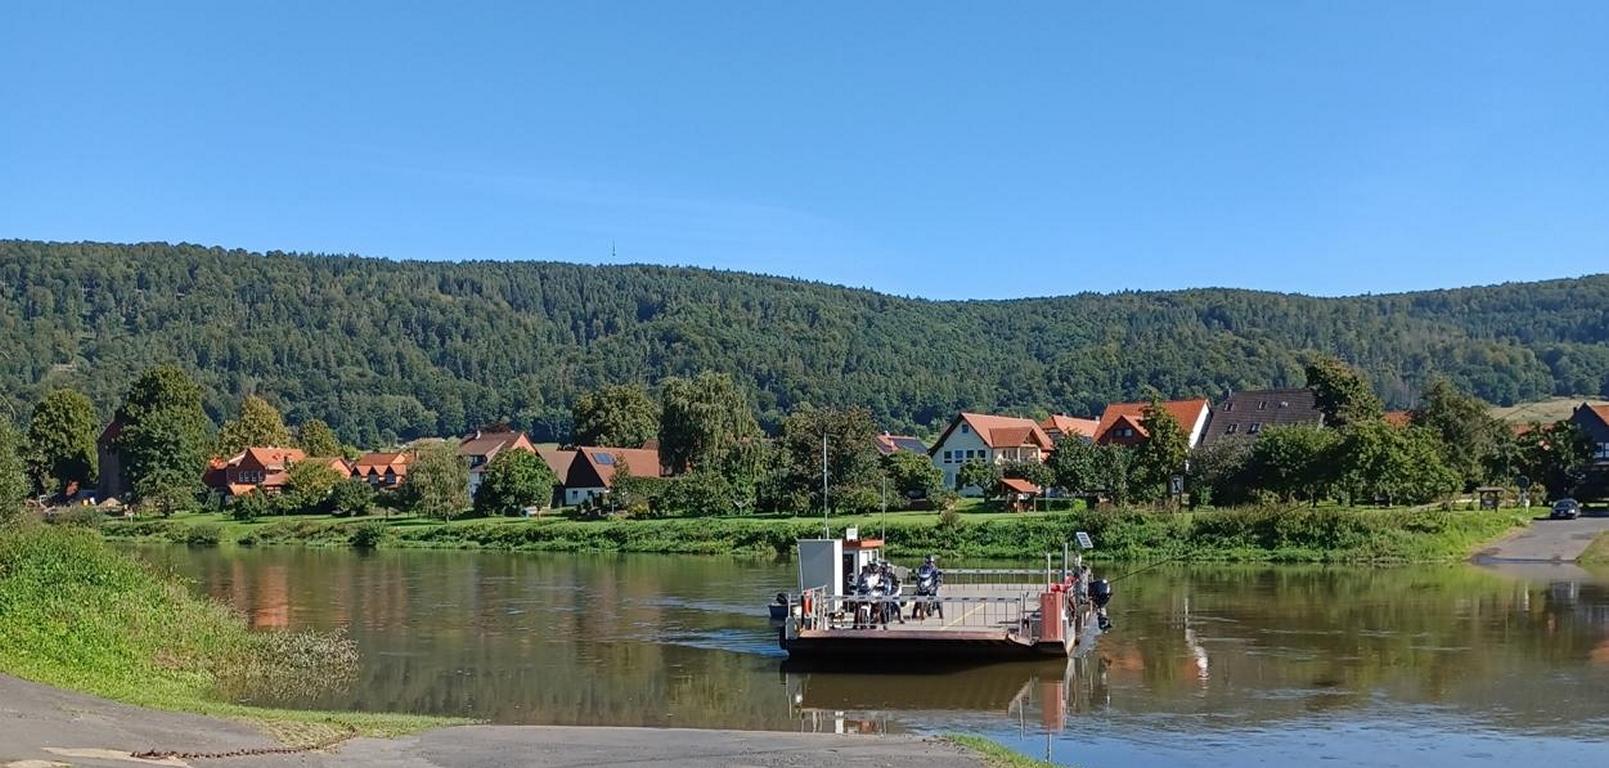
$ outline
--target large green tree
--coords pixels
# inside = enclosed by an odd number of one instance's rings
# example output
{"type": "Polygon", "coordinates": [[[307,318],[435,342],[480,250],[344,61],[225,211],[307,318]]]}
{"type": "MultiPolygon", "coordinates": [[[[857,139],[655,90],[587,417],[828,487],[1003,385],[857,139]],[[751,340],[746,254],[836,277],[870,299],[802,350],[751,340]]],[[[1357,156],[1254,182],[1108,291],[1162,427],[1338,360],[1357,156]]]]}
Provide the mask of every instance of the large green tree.
{"type": "Polygon", "coordinates": [[[9,422],[0,419],[0,525],[8,522],[19,514],[27,497],[30,485],[20,451],[21,447],[16,433],[9,422]]]}
{"type": "Polygon", "coordinates": [[[310,457],[321,457],[332,458],[344,456],[345,451],[332,429],[323,420],[313,419],[301,424],[297,431],[297,445],[310,457]]]}
{"type": "Polygon", "coordinates": [[[322,513],[328,511],[331,493],[345,478],[332,467],[322,462],[305,460],[294,463],[288,471],[288,481],[286,491],[286,506],[303,513],[322,513]]]}
{"type": "Polygon", "coordinates": [[[290,434],[279,411],[261,397],[250,395],[243,399],[239,416],[223,425],[219,433],[219,451],[221,455],[232,456],[249,447],[283,447],[291,444],[290,434]]]}
{"type": "Polygon", "coordinates": [[[1243,470],[1246,482],[1257,489],[1290,500],[1305,500],[1315,504],[1328,496],[1331,485],[1336,479],[1337,451],[1343,439],[1337,431],[1306,424],[1271,427],[1264,431],[1252,445],[1243,470]]]}
{"type": "Polygon", "coordinates": [[[985,498],[992,498],[999,494],[999,484],[1003,475],[999,464],[979,459],[969,459],[956,469],[956,490],[961,491],[970,487],[977,487],[985,498]]]}
{"type": "Polygon", "coordinates": [[[527,507],[545,508],[551,504],[554,488],[560,483],[545,461],[534,453],[521,450],[506,450],[496,455],[487,466],[473,501],[475,513],[482,515],[517,516],[527,507]]]}
{"type": "Polygon", "coordinates": [[[1314,359],[1306,366],[1305,373],[1308,387],[1314,391],[1317,408],[1324,414],[1326,426],[1340,428],[1354,422],[1379,418],[1383,413],[1383,404],[1361,372],[1334,357],[1322,356],[1314,359]]]}
{"type": "Polygon", "coordinates": [[[575,445],[638,448],[657,437],[660,417],[659,409],[644,387],[634,385],[611,385],[578,396],[572,410],[574,423],[572,441],[575,445]]]}
{"type": "Polygon", "coordinates": [[[825,467],[828,482],[826,503],[833,508],[842,510],[861,509],[880,497],[882,477],[880,456],[875,447],[876,428],[868,410],[853,408],[843,409],[807,406],[795,411],[784,420],[781,440],[785,485],[792,497],[808,499],[808,509],[822,509],[823,451],[825,439],[825,467]]]}
{"type": "Polygon", "coordinates": [[[1142,500],[1162,499],[1167,493],[1170,478],[1185,472],[1189,451],[1189,438],[1178,421],[1156,397],[1143,410],[1141,425],[1146,434],[1146,440],[1134,449],[1131,490],[1142,500]]]}
{"type": "Polygon", "coordinates": [[[116,417],[122,425],[117,441],[125,476],[136,500],[165,514],[191,506],[201,489],[200,479],[212,446],[211,423],[203,409],[201,389],[192,378],[176,365],[161,365],[147,370],[134,380],[116,417]]]}
{"type": "Polygon", "coordinates": [[[940,494],[944,490],[942,470],[924,453],[905,451],[896,451],[882,458],[884,470],[894,491],[903,499],[930,499],[940,494]]]}
{"type": "Polygon", "coordinates": [[[468,466],[450,443],[431,443],[418,448],[414,459],[409,465],[407,478],[399,490],[400,502],[405,509],[421,516],[444,520],[458,516],[471,506],[468,496],[468,466]]]}
{"type": "Polygon", "coordinates": [[[88,397],[74,390],[58,389],[47,394],[35,407],[28,426],[26,455],[33,486],[38,492],[53,493],[61,492],[72,482],[86,488],[97,476],[96,436],[99,428],[93,404],[88,397]]]}
{"type": "Polygon", "coordinates": [[[662,387],[662,413],[659,434],[661,460],[674,472],[685,472],[693,467],[723,473],[733,473],[742,444],[759,439],[761,433],[748,397],[730,375],[707,371],[690,378],[674,377],[666,380],[662,387]]]}
{"type": "Polygon", "coordinates": [[[1436,378],[1423,393],[1420,404],[1412,412],[1411,423],[1428,429],[1439,437],[1443,455],[1449,468],[1458,474],[1465,485],[1471,487],[1490,480],[1489,469],[1509,432],[1508,427],[1490,414],[1488,404],[1458,389],[1445,378],[1436,378]]]}
{"type": "Polygon", "coordinates": [[[1100,489],[1098,469],[1098,447],[1091,441],[1075,437],[1061,439],[1045,462],[1052,476],[1052,484],[1072,493],[1078,493],[1100,489]]]}
{"type": "Polygon", "coordinates": [[[1380,420],[1356,422],[1348,426],[1336,451],[1337,461],[1335,468],[1339,487],[1352,503],[1421,504],[1442,498],[1456,490],[1459,484],[1458,474],[1445,464],[1438,439],[1433,432],[1420,427],[1396,428],[1380,420]]]}

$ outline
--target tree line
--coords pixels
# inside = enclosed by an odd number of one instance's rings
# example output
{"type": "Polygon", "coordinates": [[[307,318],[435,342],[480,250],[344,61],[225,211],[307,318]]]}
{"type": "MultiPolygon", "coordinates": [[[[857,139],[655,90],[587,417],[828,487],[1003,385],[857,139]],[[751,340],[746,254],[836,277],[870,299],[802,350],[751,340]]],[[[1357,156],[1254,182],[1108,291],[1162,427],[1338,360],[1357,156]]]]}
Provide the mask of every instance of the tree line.
{"type": "MultiPolygon", "coordinates": [[[[1382,400],[1360,371],[1334,358],[1318,358],[1303,371],[1325,423],[1270,427],[1253,440],[1226,440],[1192,450],[1184,429],[1154,396],[1140,419],[1147,439],[1133,448],[1064,438],[1045,462],[968,462],[959,469],[956,488],[944,488],[941,472],[925,453],[898,452],[885,456],[876,449],[877,425],[869,408],[801,405],[786,415],[774,436],[761,428],[755,403],[734,376],[713,372],[667,379],[655,394],[643,385],[611,385],[581,394],[570,413],[572,445],[635,448],[656,443],[662,467],[636,467],[618,460],[612,492],[583,506],[582,513],[639,516],[873,511],[914,505],[944,508],[968,485],[993,495],[1003,478],[1022,478],[1040,486],[1123,504],[1164,502],[1173,494],[1172,477],[1182,477],[1190,504],[1232,505],[1265,501],[1422,504],[1488,484],[1513,485],[1523,476],[1555,496],[1580,487],[1592,445],[1569,421],[1517,431],[1490,416],[1487,404],[1444,379],[1434,380],[1406,424],[1387,423],[1382,400]]],[[[115,411],[115,447],[133,502],[162,514],[194,509],[206,499],[201,479],[210,459],[255,446],[300,446],[309,457],[355,456],[356,448],[340,443],[328,425],[313,419],[289,428],[279,410],[262,398],[247,396],[237,417],[215,427],[205,410],[200,385],[177,365],[158,365],[139,374],[115,411]]],[[[228,507],[237,518],[308,511],[360,516],[380,507],[445,519],[466,515],[512,515],[547,505],[560,481],[546,462],[531,452],[504,450],[490,461],[474,499],[468,498],[468,467],[449,440],[419,445],[400,490],[386,495],[315,460],[295,463],[283,495],[245,494],[228,507]]],[[[89,397],[59,388],[36,402],[24,433],[0,428],[0,493],[18,502],[28,494],[60,494],[94,485],[98,475],[96,440],[100,425],[89,397]]]]}
{"type": "Polygon", "coordinates": [[[1248,388],[1298,385],[1316,349],[1337,355],[1367,373],[1378,396],[1394,407],[1412,406],[1436,377],[1490,402],[1505,404],[1556,394],[1609,394],[1609,277],[1333,299],[1220,289],[1073,296],[1009,301],[924,301],[807,282],[699,269],[520,262],[399,262],[351,257],[248,252],[188,245],[60,243],[0,240],[0,390],[15,419],[53,388],[82,391],[104,419],[143,369],[171,361],[196,378],[204,410],[216,423],[235,417],[248,394],[279,403],[294,424],[320,419],[345,443],[372,446],[457,433],[500,419],[542,441],[563,441],[575,428],[572,408],[583,394],[619,381],[651,384],[712,371],[730,375],[750,399],[763,431],[776,435],[789,413],[805,405],[868,409],[876,423],[894,431],[931,435],[962,409],[1040,416],[1050,412],[1095,413],[1107,402],[1141,399],[1147,385],[1176,396],[1218,397],[1248,388]]]}

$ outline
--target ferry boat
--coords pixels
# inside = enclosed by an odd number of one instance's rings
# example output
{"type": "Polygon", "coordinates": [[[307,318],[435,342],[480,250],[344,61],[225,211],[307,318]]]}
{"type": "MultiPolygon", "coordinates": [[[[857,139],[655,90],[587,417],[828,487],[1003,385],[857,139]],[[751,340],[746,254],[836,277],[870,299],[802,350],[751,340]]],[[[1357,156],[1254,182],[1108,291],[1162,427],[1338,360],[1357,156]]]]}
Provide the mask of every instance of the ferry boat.
{"type": "MultiPolygon", "coordinates": [[[[793,659],[860,660],[879,658],[933,658],[1008,659],[1066,657],[1075,651],[1083,634],[1097,632],[1105,622],[1104,608],[1111,595],[1110,584],[1093,578],[1079,555],[1070,560],[1064,551],[1061,570],[1053,569],[1047,554],[1045,569],[947,569],[938,596],[916,596],[910,589],[893,596],[873,597],[855,594],[855,581],[864,566],[884,563],[882,539],[860,539],[853,528],[842,538],[803,539],[797,542],[799,589],[797,600],[789,600],[779,630],[779,644],[793,659]],[[912,611],[919,601],[927,611],[912,611]]],[[[1089,537],[1079,536],[1081,546],[1089,537]]]]}

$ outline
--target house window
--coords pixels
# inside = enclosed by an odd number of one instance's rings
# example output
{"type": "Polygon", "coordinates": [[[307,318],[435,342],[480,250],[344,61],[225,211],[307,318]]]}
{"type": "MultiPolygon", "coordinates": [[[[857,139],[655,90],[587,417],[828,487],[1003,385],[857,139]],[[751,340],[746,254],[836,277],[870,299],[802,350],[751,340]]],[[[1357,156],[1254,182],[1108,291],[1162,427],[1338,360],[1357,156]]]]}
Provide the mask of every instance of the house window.
{"type": "Polygon", "coordinates": [[[1133,428],[1124,427],[1119,430],[1119,436],[1126,438],[1133,437],[1135,433],[1134,432],[1133,428]]]}
{"type": "Polygon", "coordinates": [[[1225,434],[1236,434],[1238,430],[1238,424],[1230,424],[1226,427],[1225,434]]]}
{"type": "Polygon", "coordinates": [[[1609,459],[1609,442],[1600,442],[1597,447],[1595,457],[1599,459],[1609,459]]]}
{"type": "Polygon", "coordinates": [[[1232,412],[1234,409],[1234,402],[1230,401],[1225,404],[1224,409],[1227,412],[1232,412]]]}
{"type": "Polygon", "coordinates": [[[952,451],[947,450],[943,452],[943,462],[948,463],[952,463],[952,457],[953,459],[952,451]]]}
{"type": "Polygon", "coordinates": [[[1260,401],[1258,410],[1266,410],[1267,406],[1267,401],[1260,401]]]}
{"type": "Polygon", "coordinates": [[[970,433],[970,428],[968,424],[963,423],[960,427],[960,431],[964,434],[970,433]]]}
{"type": "Polygon", "coordinates": [[[1261,424],[1259,423],[1251,423],[1248,428],[1248,434],[1257,434],[1260,432],[1261,424]]]}

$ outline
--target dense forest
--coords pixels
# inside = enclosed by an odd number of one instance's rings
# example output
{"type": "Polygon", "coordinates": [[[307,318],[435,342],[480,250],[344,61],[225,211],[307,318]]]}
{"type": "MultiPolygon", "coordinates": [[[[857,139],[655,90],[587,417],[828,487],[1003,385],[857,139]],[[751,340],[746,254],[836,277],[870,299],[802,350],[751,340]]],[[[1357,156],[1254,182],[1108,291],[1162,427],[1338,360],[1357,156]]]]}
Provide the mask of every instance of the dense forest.
{"type": "Polygon", "coordinates": [[[657,381],[705,370],[728,372],[750,387],[764,426],[775,430],[785,412],[802,403],[866,406],[885,429],[931,432],[959,409],[1010,412],[1096,414],[1107,401],[1139,398],[1151,386],[1165,396],[1218,396],[1235,389],[1303,384],[1303,364],[1314,351],[1336,355],[1366,371],[1389,406],[1409,406],[1434,374],[1499,405],[1557,394],[1609,394],[1609,276],[1375,296],[1325,298],[1225,289],[1095,294],[1003,301],[926,301],[797,280],[698,269],[526,262],[402,262],[358,257],[249,252],[187,245],[62,243],[0,240],[0,392],[17,420],[52,386],[77,387],[108,416],[133,378],[152,363],[175,362],[196,374],[215,422],[231,416],[244,394],[259,393],[283,409],[291,423],[323,418],[345,440],[365,447],[504,421],[547,441],[567,437],[573,399],[605,383],[657,381]]]}

